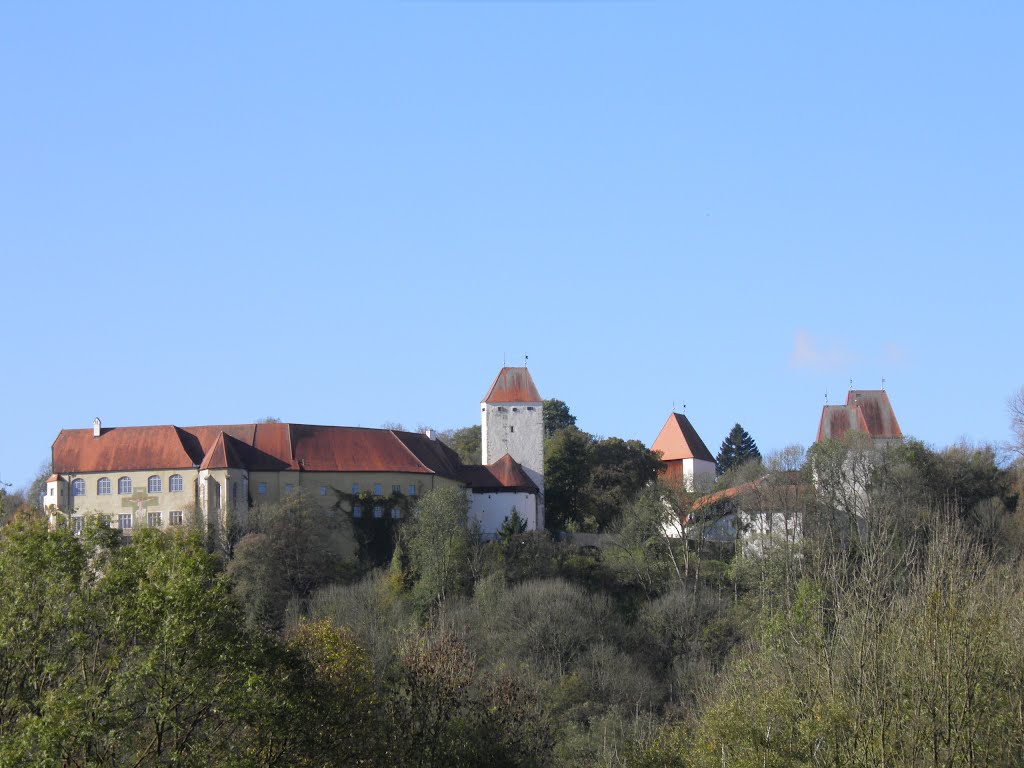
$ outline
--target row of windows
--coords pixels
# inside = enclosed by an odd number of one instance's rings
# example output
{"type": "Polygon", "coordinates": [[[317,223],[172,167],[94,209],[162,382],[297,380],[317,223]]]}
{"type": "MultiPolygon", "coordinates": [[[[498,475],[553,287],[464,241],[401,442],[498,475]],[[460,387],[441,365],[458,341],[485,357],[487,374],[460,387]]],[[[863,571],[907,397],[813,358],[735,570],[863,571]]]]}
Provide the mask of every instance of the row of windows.
{"type": "MultiPolygon", "coordinates": [[[[267,493],[267,482],[259,482],[257,485],[257,493],[262,495],[267,493]]],[[[382,485],[378,483],[373,485],[373,493],[376,497],[382,495],[382,485]]],[[[408,487],[408,496],[417,496],[417,486],[411,483],[408,487]]],[[[360,491],[360,483],[352,483],[352,495],[358,495],[360,491]]],[[[319,496],[327,496],[328,485],[320,485],[319,490],[319,496]]],[[[397,494],[401,493],[401,488],[400,484],[393,484],[391,488],[393,494],[397,494]]],[[[294,484],[286,484],[284,488],[284,494],[291,493],[294,489],[294,484]]]]}
{"type": "MultiPolygon", "coordinates": [[[[162,512],[156,511],[145,512],[146,527],[159,528],[163,526],[162,512]]],[[[116,516],[119,530],[129,530],[133,528],[134,518],[132,513],[121,513],[116,516]]],[[[85,516],[72,516],[72,528],[74,533],[79,534],[84,530],[85,516]]],[[[174,526],[179,526],[183,524],[183,511],[170,511],[169,516],[169,525],[174,526]]],[[[114,515],[107,514],[102,516],[103,520],[112,528],[114,524],[114,515]]]]}
{"type": "MultiPolygon", "coordinates": [[[[96,495],[110,495],[112,490],[111,480],[105,477],[97,480],[96,495]]],[[[120,477],[117,482],[118,494],[131,494],[133,490],[132,479],[128,477],[120,477]]],[[[183,492],[184,484],[182,475],[174,474],[169,479],[168,486],[170,492],[183,492]]],[[[71,483],[72,496],[86,496],[86,485],[84,479],[78,478],[71,483]]],[[[162,493],[162,481],[159,476],[153,475],[148,478],[147,485],[149,493],[162,493]]]]}
{"type": "MultiPolygon", "coordinates": [[[[380,519],[384,517],[384,507],[381,505],[374,505],[372,509],[372,514],[374,518],[380,519]]],[[[353,505],[352,514],[354,518],[359,519],[363,518],[363,509],[360,504],[353,505]]],[[[402,511],[400,507],[393,507],[390,511],[392,519],[400,519],[402,515],[402,511]]]]}

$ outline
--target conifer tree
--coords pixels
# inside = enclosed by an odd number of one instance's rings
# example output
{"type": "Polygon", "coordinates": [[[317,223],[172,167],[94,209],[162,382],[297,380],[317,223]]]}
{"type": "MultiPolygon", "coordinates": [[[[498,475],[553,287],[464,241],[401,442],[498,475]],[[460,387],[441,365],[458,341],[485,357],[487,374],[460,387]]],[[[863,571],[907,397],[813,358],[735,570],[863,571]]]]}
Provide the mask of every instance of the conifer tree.
{"type": "Polygon", "coordinates": [[[753,438],[737,422],[721,445],[720,450],[716,458],[717,473],[720,475],[751,460],[761,461],[761,455],[753,438]]]}

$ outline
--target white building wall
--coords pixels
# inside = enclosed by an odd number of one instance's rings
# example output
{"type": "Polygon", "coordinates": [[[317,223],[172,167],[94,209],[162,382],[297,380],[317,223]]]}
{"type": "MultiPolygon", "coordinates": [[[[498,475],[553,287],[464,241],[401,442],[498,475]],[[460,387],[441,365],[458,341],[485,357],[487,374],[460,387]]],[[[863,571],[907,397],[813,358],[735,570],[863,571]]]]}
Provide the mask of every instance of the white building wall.
{"type": "Polygon", "coordinates": [[[506,519],[511,516],[513,507],[526,522],[528,531],[539,530],[537,500],[534,494],[522,492],[483,492],[471,494],[469,518],[480,522],[481,530],[484,535],[490,537],[494,536],[506,519]]]}
{"type": "Polygon", "coordinates": [[[522,466],[528,476],[538,486],[540,493],[536,501],[537,509],[537,528],[544,528],[543,496],[544,492],[544,443],[542,403],[493,403],[481,402],[482,433],[482,462],[489,465],[507,453],[522,466]]]}
{"type": "Polygon", "coordinates": [[[699,459],[690,458],[682,460],[682,471],[684,484],[688,491],[709,491],[714,484],[716,477],[716,467],[714,463],[699,459]]]}

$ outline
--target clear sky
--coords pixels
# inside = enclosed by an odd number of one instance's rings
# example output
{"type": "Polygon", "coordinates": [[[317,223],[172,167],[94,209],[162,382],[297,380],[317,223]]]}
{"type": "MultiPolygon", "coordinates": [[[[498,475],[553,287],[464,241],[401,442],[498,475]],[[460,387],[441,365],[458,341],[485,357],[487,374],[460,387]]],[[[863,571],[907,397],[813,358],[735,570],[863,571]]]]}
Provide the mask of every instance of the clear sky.
{"type": "Polygon", "coordinates": [[[903,430],[940,448],[959,439],[993,443],[1009,439],[1006,399],[1024,383],[1021,317],[1024,239],[1024,5],[979,3],[377,2],[362,3],[0,3],[0,262],[3,266],[3,375],[0,479],[21,486],[30,482],[60,429],[118,425],[240,423],[267,416],[305,423],[458,427],[479,422],[479,401],[502,364],[528,361],[541,395],[565,400],[588,432],[652,442],[674,406],[685,411],[713,453],[735,421],[743,424],[764,451],[813,442],[823,402],[843,402],[851,377],[858,388],[886,386],[903,430]]]}

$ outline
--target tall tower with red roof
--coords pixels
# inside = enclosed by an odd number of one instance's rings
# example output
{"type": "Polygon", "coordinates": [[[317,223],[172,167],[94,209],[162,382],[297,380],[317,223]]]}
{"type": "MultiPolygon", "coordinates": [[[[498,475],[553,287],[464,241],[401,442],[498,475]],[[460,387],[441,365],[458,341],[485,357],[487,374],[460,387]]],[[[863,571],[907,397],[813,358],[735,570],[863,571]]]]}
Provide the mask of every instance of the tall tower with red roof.
{"type": "Polygon", "coordinates": [[[714,481],[716,469],[715,459],[685,415],[677,413],[672,413],[650,449],[659,453],[666,466],[664,474],[669,480],[682,483],[690,490],[700,490],[714,481]]]}
{"type": "Polygon", "coordinates": [[[538,527],[543,529],[543,469],[544,465],[543,446],[543,401],[526,367],[503,367],[481,402],[482,444],[482,460],[485,465],[494,463],[507,454],[518,463],[540,490],[538,505],[538,527]]]}

